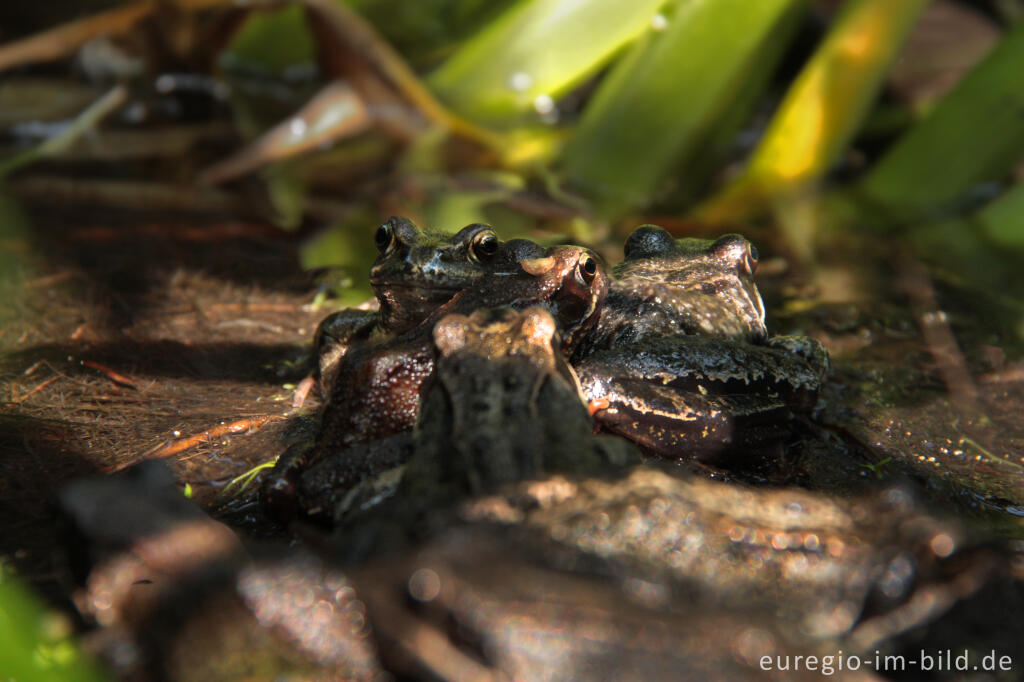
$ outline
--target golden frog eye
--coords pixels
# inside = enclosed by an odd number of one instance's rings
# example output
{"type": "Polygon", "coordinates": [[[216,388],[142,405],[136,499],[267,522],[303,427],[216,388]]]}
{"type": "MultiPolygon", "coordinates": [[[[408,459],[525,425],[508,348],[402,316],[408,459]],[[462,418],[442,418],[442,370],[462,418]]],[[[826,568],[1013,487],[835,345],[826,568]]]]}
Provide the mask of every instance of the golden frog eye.
{"type": "Polygon", "coordinates": [[[494,232],[486,231],[479,234],[473,241],[470,246],[470,253],[472,257],[478,261],[488,260],[494,256],[498,250],[499,246],[499,241],[494,232]]]}
{"type": "Polygon", "coordinates": [[[756,247],[752,244],[748,244],[744,264],[748,272],[748,274],[753,275],[756,270],[759,260],[759,253],[756,247]]]}
{"type": "Polygon", "coordinates": [[[588,284],[593,281],[598,269],[598,265],[596,259],[590,256],[585,256],[577,263],[577,271],[582,281],[588,284]]]}
{"type": "Polygon", "coordinates": [[[395,239],[393,228],[389,223],[384,223],[377,228],[374,238],[375,244],[379,252],[383,255],[390,251],[394,243],[395,239]]]}

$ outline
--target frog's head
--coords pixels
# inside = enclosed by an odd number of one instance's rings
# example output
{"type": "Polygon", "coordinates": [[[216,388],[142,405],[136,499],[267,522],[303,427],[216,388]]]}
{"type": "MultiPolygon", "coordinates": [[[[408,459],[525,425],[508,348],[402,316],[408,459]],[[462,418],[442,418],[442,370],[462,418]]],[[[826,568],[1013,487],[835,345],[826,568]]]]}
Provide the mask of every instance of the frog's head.
{"type": "Polygon", "coordinates": [[[566,353],[571,353],[581,336],[597,321],[601,306],[608,291],[609,277],[601,258],[592,250],[577,246],[555,246],[542,257],[523,259],[519,262],[523,271],[533,278],[538,291],[536,302],[550,310],[561,332],[561,344],[566,353]]]}
{"type": "Polygon", "coordinates": [[[758,263],[758,251],[748,240],[739,234],[727,234],[715,240],[692,238],[675,239],[663,228],[651,224],[638,227],[627,239],[624,248],[624,261],[614,270],[619,279],[633,278],[651,282],[664,289],[663,297],[674,296],[689,303],[695,309],[716,310],[733,318],[757,338],[765,335],[765,309],[753,277],[758,263]],[[707,305],[698,302],[704,297],[707,305]],[[706,296],[714,299],[713,306],[706,296]]]}
{"type": "Polygon", "coordinates": [[[511,356],[527,358],[539,366],[555,365],[555,357],[559,347],[557,323],[549,312],[537,306],[523,311],[517,311],[510,308],[487,308],[478,310],[469,316],[454,314],[448,315],[441,319],[433,329],[433,339],[441,357],[448,357],[460,353],[470,352],[493,360],[511,356]]]}
{"type": "Polygon", "coordinates": [[[508,306],[517,309],[539,306],[549,311],[558,325],[562,347],[569,353],[581,334],[594,323],[608,288],[609,278],[599,256],[592,250],[576,246],[558,246],[545,248],[526,240],[512,240],[500,246],[485,279],[476,286],[462,291],[434,315],[435,320],[450,312],[467,315],[478,309],[508,306]]]}
{"type": "Polygon", "coordinates": [[[752,329],[757,330],[760,336],[765,335],[765,308],[754,278],[759,260],[759,253],[755,246],[740,234],[725,234],[706,247],[707,277],[702,283],[704,287],[733,298],[735,303],[737,314],[747,319],[752,329]]]}
{"type": "Polygon", "coordinates": [[[402,331],[418,324],[459,292],[475,285],[486,276],[502,245],[491,226],[472,223],[453,235],[422,230],[406,218],[392,217],[376,229],[374,240],[380,254],[370,270],[370,283],[381,305],[381,325],[390,331],[402,331]]]}

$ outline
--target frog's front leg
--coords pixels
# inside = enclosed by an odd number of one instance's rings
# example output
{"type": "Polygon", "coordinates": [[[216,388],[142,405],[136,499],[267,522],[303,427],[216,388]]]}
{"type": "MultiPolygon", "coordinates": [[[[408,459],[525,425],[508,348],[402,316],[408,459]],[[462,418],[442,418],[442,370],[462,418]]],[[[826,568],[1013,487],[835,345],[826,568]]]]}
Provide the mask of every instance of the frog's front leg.
{"type": "Polygon", "coordinates": [[[360,443],[315,462],[299,475],[296,490],[297,505],[306,517],[334,525],[352,513],[366,511],[394,494],[402,477],[405,466],[413,452],[413,434],[406,432],[368,443],[360,443]]]}
{"type": "Polygon", "coordinates": [[[373,442],[356,444],[338,452],[326,453],[312,442],[305,442],[294,445],[285,452],[263,482],[260,500],[269,517],[280,523],[288,523],[300,514],[305,518],[333,524],[351,511],[364,510],[375,505],[392,494],[396,488],[405,464],[412,452],[412,433],[403,433],[373,442]]]}
{"type": "Polygon", "coordinates": [[[272,470],[265,476],[260,488],[260,503],[268,517],[281,524],[286,524],[295,517],[297,510],[297,489],[300,473],[310,466],[314,453],[314,444],[310,441],[304,441],[292,445],[279,457],[272,470]]]}
{"type": "Polygon", "coordinates": [[[368,337],[377,326],[379,316],[378,312],[358,309],[345,309],[327,316],[318,326],[314,334],[313,349],[313,369],[296,389],[292,405],[297,408],[303,405],[310,392],[315,388],[322,397],[328,396],[337,374],[338,368],[350,345],[354,340],[368,337]]]}

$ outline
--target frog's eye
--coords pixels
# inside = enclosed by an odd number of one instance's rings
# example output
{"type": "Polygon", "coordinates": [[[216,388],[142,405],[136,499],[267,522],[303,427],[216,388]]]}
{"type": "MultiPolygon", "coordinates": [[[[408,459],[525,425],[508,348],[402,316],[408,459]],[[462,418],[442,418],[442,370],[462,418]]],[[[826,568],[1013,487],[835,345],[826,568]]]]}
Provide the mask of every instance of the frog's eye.
{"type": "Polygon", "coordinates": [[[387,253],[392,247],[395,241],[394,231],[389,223],[384,223],[377,228],[374,238],[375,244],[378,250],[382,255],[387,253]]]}
{"type": "Polygon", "coordinates": [[[593,281],[598,269],[598,265],[596,259],[590,256],[585,256],[580,259],[577,265],[577,271],[580,278],[583,282],[588,284],[593,281]]]}
{"type": "Polygon", "coordinates": [[[488,260],[494,256],[497,252],[499,247],[499,241],[496,235],[492,232],[486,231],[477,236],[470,245],[470,254],[475,260],[480,261],[488,260]]]}
{"type": "Polygon", "coordinates": [[[746,253],[744,259],[744,265],[748,273],[752,275],[756,270],[759,260],[759,253],[756,247],[752,244],[748,243],[746,253]]]}

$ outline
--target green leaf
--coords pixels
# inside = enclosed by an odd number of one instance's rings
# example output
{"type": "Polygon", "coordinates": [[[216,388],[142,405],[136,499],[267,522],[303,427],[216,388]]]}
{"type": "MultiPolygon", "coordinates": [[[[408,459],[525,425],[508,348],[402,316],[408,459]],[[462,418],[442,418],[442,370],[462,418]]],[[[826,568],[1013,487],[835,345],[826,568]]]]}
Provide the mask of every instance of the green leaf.
{"type": "Polygon", "coordinates": [[[696,212],[698,219],[714,222],[726,222],[741,219],[782,195],[798,193],[818,181],[846,148],[874,101],[883,79],[915,21],[928,0],[852,0],[788,91],[743,174],[696,212]]]}
{"type": "Polygon", "coordinates": [[[373,244],[372,231],[379,223],[377,216],[367,211],[358,211],[341,222],[333,225],[304,244],[299,253],[300,264],[306,269],[329,267],[340,273],[335,279],[336,284],[333,288],[343,305],[354,305],[362,302],[373,296],[367,277],[369,267],[378,255],[373,244]]]}
{"type": "Polygon", "coordinates": [[[520,123],[527,112],[545,111],[557,97],[595,72],[626,44],[645,31],[663,0],[594,0],[571,2],[563,0],[522,0],[470,39],[429,77],[428,83],[441,99],[457,111],[471,118],[494,124],[520,123]]]}
{"type": "Polygon", "coordinates": [[[279,74],[297,65],[312,65],[314,58],[313,43],[301,4],[297,3],[276,10],[261,12],[252,12],[221,57],[224,65],[229,67],[240,66],[247,69],[279,74]]]}
{"type": "Polygon", "coordinates": [[[99,682],[104,679],[95,663],[84,656],[71,637],[71,623],[61,614],[45,611],[32,594],[0,563],[0,674],[4,680],[15,680],[21,682],[99,682]]]}
{"type": "Polygon", "coordinates": [[[874,209],[884,210],[895,222],[945,212],[976,183],[1005,177],[1024,154],[1024,22],[1017,24],[985,59],[945,98],[938,104],[929,117],[901,138],[860,183],[857,195],[874,209]]]}
{"type": "Polygon", "coordinates": [[[738,99],[748,109],[776,64],[800,10],[806,4],[801,0],[675,0],[666,9],[667,27],[649,35],[615,66],[593,97],[563,154],[562,168],[570,182],[596,198],[604,213],[612,213],[647,202],[668,172],[696,159],[707,147],[723,119],[731,119],[727,128],[734,132],[738,124],[733,112],[738,99]]]}
{"type": "Polygon", "coordinates": [[[1024,183],[1020,183],[1010,189],[978,213],[976,220],[989,239],[1001,245],[1024,248],[1024,183]]]}

